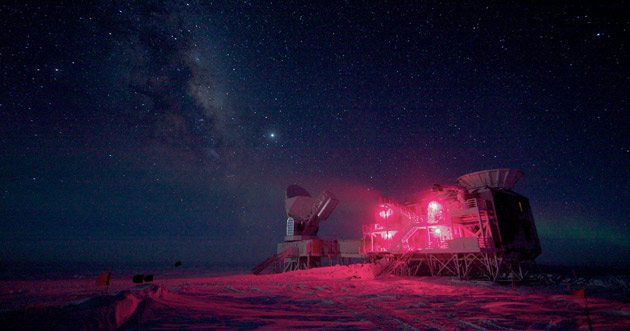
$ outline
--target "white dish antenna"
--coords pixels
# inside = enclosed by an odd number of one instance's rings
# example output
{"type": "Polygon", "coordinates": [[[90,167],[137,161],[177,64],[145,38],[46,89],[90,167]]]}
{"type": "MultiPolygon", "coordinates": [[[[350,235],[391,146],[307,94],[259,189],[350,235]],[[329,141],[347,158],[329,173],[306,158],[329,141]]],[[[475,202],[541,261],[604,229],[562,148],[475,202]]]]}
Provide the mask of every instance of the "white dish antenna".
{"type": "Polygon", "coordinates": [[[458,178],[457,183],[469,190],[487,187],[498,188],[502,188],[510,191],[513,187],[524,174],[523,171],[516,169],[495,169],[493,170],[486,170],[468,174],[458,178]]]}

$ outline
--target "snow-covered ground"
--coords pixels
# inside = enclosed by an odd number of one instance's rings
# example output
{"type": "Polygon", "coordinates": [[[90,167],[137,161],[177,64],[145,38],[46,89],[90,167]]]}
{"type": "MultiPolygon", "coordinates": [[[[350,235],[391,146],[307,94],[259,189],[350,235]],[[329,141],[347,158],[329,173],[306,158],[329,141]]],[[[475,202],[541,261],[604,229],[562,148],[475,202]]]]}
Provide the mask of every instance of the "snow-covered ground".
{"type": "Polygon", "coordinates": [[[512,286],[480,281],[466,281],[443,277],[388,277],[374,280],[375,265],[357,265],[328,267],[280,274],[158,279],[149,284],[129,287],[129,279],[113,279],[107,296],[103,293],[106,288],[94,286],[94,279],[0,281],[0,325],[14,329],[252,329],[404,329],[435,330],[563,330],[588,329],[584,300],[572,297],[566,286],[586,287],[590,317],[595,330],[630,330],[630,303],[627,299],[628,285],[624,277],[604,277],[569,281],[552,275],[541,275],[540,285],[512,286]]]}

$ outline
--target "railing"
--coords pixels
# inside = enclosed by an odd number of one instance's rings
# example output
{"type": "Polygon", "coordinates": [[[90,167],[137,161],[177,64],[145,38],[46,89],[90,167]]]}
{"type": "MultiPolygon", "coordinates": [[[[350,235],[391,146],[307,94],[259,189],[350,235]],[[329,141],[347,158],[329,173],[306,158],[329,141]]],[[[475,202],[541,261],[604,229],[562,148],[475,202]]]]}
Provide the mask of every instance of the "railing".
{"type": "Polygon", "coordinates": [[[477,206],[477,199],[475,198],[471,198],[473,199],[469,199],[464,202],[464,207],[467,208],[476,208],[477,206]]]}

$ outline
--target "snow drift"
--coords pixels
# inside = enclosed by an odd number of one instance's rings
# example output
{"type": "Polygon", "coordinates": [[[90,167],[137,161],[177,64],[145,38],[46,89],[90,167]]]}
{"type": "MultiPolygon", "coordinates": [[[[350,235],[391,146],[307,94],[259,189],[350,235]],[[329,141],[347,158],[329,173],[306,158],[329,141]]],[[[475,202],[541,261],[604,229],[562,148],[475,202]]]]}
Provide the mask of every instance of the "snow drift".
{"type": "MultiPolygon", "coordinates": [[[[463,281],[451,278],[411,277],[390,277],[374,279],[379,266],[369,265],[353,265],[319,268],[310,270],[260,276],[249,275],[165,280],[159,285],[139,286],[123,289],[115,294],[95,296],[68,304],[9,309],[0,313],[0,323],[12,329],[249,329],[255,328],[270,329],[405,329],[428,330],[559,330],[588,328],[583,300],[571,296],[564,283],[514,287],[482,281],[463,281]]],[[[630,330],[630,303],[593,296],[588,302],[589,310],[594,329],[619,330],[630,330]]],[[[14,292],[17,296],[29,294],[14,292]]]]}
{"type": "Polygon", "coordinates": [[[107,295],[90,298],[77,302],[61,306],[53,306],[37,308],[31,308],[20,311],[7,312],[1,315],[0,320],[4,326],[13,329],[88,329],[94,330],[101,329],[112,329],[125,328],[125,325],[137,323],[161,305],[159,301],[163,294],[167,291],[158,286],[138,286],[118,293],[114,295],[107,295]]]}

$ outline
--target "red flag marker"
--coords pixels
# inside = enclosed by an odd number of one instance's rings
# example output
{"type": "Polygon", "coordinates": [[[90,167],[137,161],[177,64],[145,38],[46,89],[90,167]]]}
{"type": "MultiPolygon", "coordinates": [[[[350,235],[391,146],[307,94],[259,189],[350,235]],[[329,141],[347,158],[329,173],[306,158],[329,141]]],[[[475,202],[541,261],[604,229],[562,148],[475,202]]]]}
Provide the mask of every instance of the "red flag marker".
{"type": "Polygon", "coordinates": [[[106,292],[104,293],[108,294],[108,291],[110,283],[112,270],[114,268],[111,268],[110,271],[111,272],[100,274],[96,280],[96,284],[97,286],[104,285],[106,286],[106,292]]]}
{"type": "Polygon", "coordinates": [[[583,288],[577,290],[572,292],[572,297],[575,299],[581,299],[585,300],[586,298],[585,289],[583,288]]]}
{"type": "Polygon", "coordinates": [[[592,322],[590,317],[588,303],[586,295],[585,288],[582,288],[572,292],[571,296],[576,300],[584,300],[585,308],[584,306],[585,315],[586,315],[589,328],[589,330],[593,330],[592,326],[592,322]]]}

